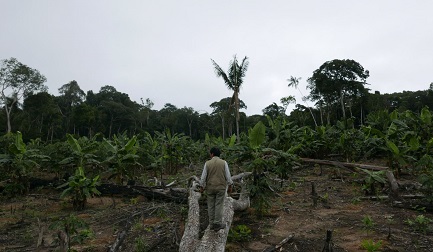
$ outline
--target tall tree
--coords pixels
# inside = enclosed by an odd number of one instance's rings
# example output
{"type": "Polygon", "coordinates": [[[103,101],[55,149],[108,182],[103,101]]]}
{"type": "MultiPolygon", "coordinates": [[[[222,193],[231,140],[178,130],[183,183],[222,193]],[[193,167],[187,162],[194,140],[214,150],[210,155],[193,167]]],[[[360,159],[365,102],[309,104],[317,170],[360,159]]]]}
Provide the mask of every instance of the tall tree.
{"type": "MultiPolygon", "coordinates": [[[[58,90],[60,94],[59,99],[59,106],[63,116],[64,116],[66,125],[65,126],[67,134],[71,125],[72,116],[72,112],[76,106],[78,106],[84,101],[86,96],[84,91],[83,91],[75,80],[73,80],[66,84],[62,85],[58,90]]],[[[75,135],[75,124],[73,124],[73,132],[75,135]]]]}
{"type": "MultiPolygon", "coordinates": [[[[211,114],[212,115],[217,115],[221,118],[222,130],[222,138],[225,139],[225,131],[226,119],[228,119],[227,123],[229,127],[229,135],[231,135],[232,131],[231,129],[232,121],[229,118],[231,115],[230,106],[232,98],[230,97],[226,97],[217,102],[213,102],[210,106],[213,110],[211,114]]],[[[239,100],[239,104],[240,108],[248,108],[242,100],[239,100]]]]}
{"type": "Polygon", "coordinates": [[[214,66],[217,77],[222,77],[226,85],[229,89],[233,91],[231,106],[233,104],[235,109],[237,138],[238,144],[240,141],[239,126],[240,116],[239,111],[240,107],[240,103],[239,96],[240,89],[243,83],[243,77],[244,79],[249,64],[248,59],[246,56],[239,65],[238,61],[235,54],[234,59],[230,61],[229,66],[227,73],[212,59],[211,60],[214,66]]]}
{"type": "Polygon", "coordinates": [[[364,69],[361,64],[353,60],[346,59],[344,60],[335,59],[335,60],[325,62],[318,69],[314,71],[312,76],[308,80],[309,84],[308,87],[311,91],[310,98],[317,101],[323,100],[325,104],[329,106],[331,105],[340,103],[343,119],[346,119],[345,106],[345,97],[357,97],[365,90],[366,80],[369,76],[369,71],[364,69]]]}
{"type": "Polygon", "coordinates": [[[93,92],[87,92],[86,101],[89,105],[97,108],[98,112],[98,117],[95,129],[98,132],[103,132],[106,136],[110,137],[114,134],[122,133],[127,130],[132,134],[137,127],[137,115],[140,105],[133,101],[131,101],[128,95],[117,91],[115,87],[106,85],[106,86],[101,87],[99,93],[93,94],[93,92]]]}
{"type": "Polygon", "coordinates": [[[65,84],[60,88],[58,90],[61,95],[64,96],[65,102],[67,102],[69,106],[73,106],[79,104],[85,100],[85,92],[83,91],[75,80],[73,80],[66,84],[65,84]]]}
{"type": "MultiPolygon", "coordinates": [[[[194,110],[192,107],[184,107],[179,110],[179,114],[180,118],[179,119],[184,122],[186,121],[187,122],[188,132],[190,138],[193,138],[193,123],[198,121],[199,115],[199,113],[195,111],[194,110]]],[[[186,134],[184,127],[181,128],[184,130],[184,131],[185,136],[186,134]]]]}
{"type": "Polygon", "coordinates": [[[17,104],[21,99],[26,97],[36,91],[45,91],[48,89],[43,84],[47,79],[37,70],[29,67],[23,64],[14,58],[2,60],[2,65],[0,69],[0,77],[1,101],[3,102],[7,119],[7,133],[11,132],[11,118],[10,118],[13,106],[17,104]]]}
{"type": "Polygon", "coordinates": [[[285,108],[282,106],[277,105],[274,101],[273,103],[269,105],[265,108],[262,110],[263,114],[269,116],[273,120],[280,116],[285,115],[285,108]]]}
{"type": "Polygon", "coordinates": [[[154,107],[154,102],[148,98],[146,98],[146,102],[144,102],[143,98],[139,98],[141,99],[141,103],[140,112],[144,113],[145,115],[145,119],[146,125],[147,127],[149,123],[150,113],[151,112],[153,105],[154,107]]]}
{"type": "MultiPolygon", "coordinates": [[[[37,94],[30,95],[24,99],[23,104],[23,111],[25,115],[25,120],[22,121],[21,126],[19,130],[28,138],[45,137],[42,139],[50,140],[52,141],[55,136],[57,128],[61,128],[62,122],[62,116],[57,103],[55,97],[46,92],[41,92],[37,94]]],[[[65,136],[62,133],[61,136],[65,136]]]]}
{"type": "MultiPolygon", "coordinates": [[[[312,111],[306,100],[307,100],[299,88],[298,89],[299,82],[301,78],[299,76],[299,78],[292,76],[286,80],[289,82],[288,87],[293,87],[297,89],[300,93],[303,101],[306,103],[316,127],[317,127],[317,123],[313,113],[312,112],[312,111]]],[[[293,97],[294,100],[294,98],[293,96],[289,96],[288,98],[293,97]]],[[[283,100],[282,101],[283,103],[283,100]]]]}

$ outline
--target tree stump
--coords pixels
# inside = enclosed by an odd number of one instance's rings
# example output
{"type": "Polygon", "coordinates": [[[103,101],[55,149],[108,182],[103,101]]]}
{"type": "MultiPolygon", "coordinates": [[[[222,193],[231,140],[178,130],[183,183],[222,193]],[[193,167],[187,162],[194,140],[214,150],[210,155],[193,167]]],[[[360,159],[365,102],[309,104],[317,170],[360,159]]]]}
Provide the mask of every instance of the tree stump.
{"type": "Polygon", "coordinates": [[[327,230],[325,244],[323,250],[322,248],[322,252],[332,252],[335,250],[333,250],[332,233],[334,231],[330,230],[327,230]]]}

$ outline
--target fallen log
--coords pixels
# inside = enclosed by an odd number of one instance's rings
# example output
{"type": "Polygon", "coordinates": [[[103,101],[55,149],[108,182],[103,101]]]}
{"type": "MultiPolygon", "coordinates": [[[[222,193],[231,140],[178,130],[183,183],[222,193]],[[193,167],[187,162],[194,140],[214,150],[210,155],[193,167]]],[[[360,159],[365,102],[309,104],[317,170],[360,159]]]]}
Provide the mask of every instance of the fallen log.
{"type": "MultiPolygon", "coordinates": [[[[357,199],[364,200],[386,200],[390,198],[389,196],[385,195],[380,195],[378,196],[366,196],[360,197],[357,199]]],[[[421,199],[425,198],[425,195],[417,194],[415,195],[400,195],[400,198],[405,199],[421,199]]]]}
{"type": "Polygon", "coordinates": [[[386,170],[388,169],[388,167],[382,166],[372,165],[362,164],[352,163],[342,162],[327,160],[312,159],[306,158],[300,158],[301,161],[309,163],[323,164],[326,165],[333,165],[341,168],[342,167],[348,168],[352,170],[356,169],[354,168],[359,168],[377,171],[386,170]]]}
{"type": "MultiPolygon", "coordinates": [[[[201,239],[199,239],[200,220],[199,215],[200,210],[198,201],[201,196],[198,186],[198,177],[192,176],[193,181],[189,190],[189,195],[188,200],[189,206],[188,217],[183,236],[179,246],[179,252],[219,252],[224,251],[231,224],[233,220],[234,211],[243,210],[247,209],[250,205],[249,195],[244,184],[242,182],[242,189],[238,201],[227,195],[224,204],[223,224],[225,223],[226,227],[216,232],[210,229],[210,226],[207,227],[201,239]]],[[[252,173],[246,173],[235,176],[231,179],[240,179],[251,174],[252,173]]]]}
{"type": "Polygon", "coordinates": [[[404,209],[414,210],[418,211],[421,210],[427,212],[433,212],[433,204],[424,202],[424,201],[409,200],[405,200],[403,201],[395,201],[392,203],[393,207],[396,207],[404,209]]]}
{"type": "Polygon", "coordinates": [[[376,171],[384,171],[390,185],[391,192],[391,196],[395,199],[399,198],[398,184],[392,172],[393,171],[390,171],[388,167],[382,166],[370,165],[353,163],[341,162],[326,160],[313,159],[305,158],[301,158],[299,159],[305,162],[320,164],[338,166],[336,167],[344,168],[348,168],[353,171],[355,172],[359,171],[356,169],[362,169],[376,171]]]}
{"type": "Polygon", "coordinates": [[[132,187],[133,190],[151,200],[163,200],[171,202],[184,203],[188,202],[187,201],[187,191],[179,188],[156,189],[150,189],[141,187],[137,188],[138,187],[132,187]]]}
{"type": "Polygon", "coordinates": [[[133,185],[135,186],[127,185],[106,184],[102,184],[96,188],[101,192],[101,195],[120,195],[133,197],[140,195],[146,196],[145,197],[150,200],[161,200],[171,202],[183,203],[187,202],[188,192],[186,188],[152,187],[143,186],[133,185]]]}

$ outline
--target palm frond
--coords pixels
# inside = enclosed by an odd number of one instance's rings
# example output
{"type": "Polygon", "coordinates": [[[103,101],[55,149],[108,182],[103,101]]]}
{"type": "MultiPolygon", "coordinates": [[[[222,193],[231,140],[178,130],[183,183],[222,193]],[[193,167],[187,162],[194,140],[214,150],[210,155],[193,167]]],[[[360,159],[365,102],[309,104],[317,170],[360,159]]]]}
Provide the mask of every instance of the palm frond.
{"type": "Polygon", "coordinates": [[[233,90],[232,87],[233,86],[231,80],[220,66],[212,59],[211,60],[214,66],[215,73],[217,76],[218,77],[222,77],[225,83],[230,90],[233,90]]]}

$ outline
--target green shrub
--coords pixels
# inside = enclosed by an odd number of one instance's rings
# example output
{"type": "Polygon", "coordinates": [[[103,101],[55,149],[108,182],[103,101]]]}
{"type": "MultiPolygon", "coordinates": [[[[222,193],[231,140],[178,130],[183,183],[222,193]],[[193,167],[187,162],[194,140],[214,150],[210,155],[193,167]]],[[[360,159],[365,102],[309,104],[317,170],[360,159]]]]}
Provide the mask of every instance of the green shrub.
{"type": "Polygon", "coordinates": [[[368,215],[364,216],[364,217],[362,221],[364,225],[363,229],[366,230],[368,236],[369,230],[370,232],[373,228],[375,224],[374,223],[373,219],[368,215]]]}
{"type": "Polygon", "coordinates": [[[379,241],[375,243],[373,240],[369,239],[367,240],[363,240],[361,243],[362,248],[363,248],[369,252],[371,252],[378,251],[382,246],[382,242],[380,239],[379,241]]]}
{"type": "Polygon", "coordinates": [[[64,232],[68,240],[69,250],[71,245],[76,244],[83,244],[84,240],[89,239],[94,237],[94,233],[89,227],[87,223],[75,215],[73,214],[66,217],[61,218],[53,222],[49,227],[49,229],[54,230],[58,230],[64,232]]]}
{"type": "Polygon", "coordinates": [[[232,242],[236,242],[247,241],[251,239],[251,229],[249,228],[245,225],[239,225],[235,227],[230,229],[228,236],[228,240],[232,242]]]}
{"type": "Polygon", "coordinates": [[[423,215],[417,215],[413,220],[409,219],[405,222],[410,226],[416,231],[422,232],[422,233],[426,234],[429,230],[429,226],[433,221],[433,220],[423,215]]]}

